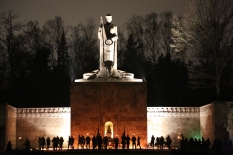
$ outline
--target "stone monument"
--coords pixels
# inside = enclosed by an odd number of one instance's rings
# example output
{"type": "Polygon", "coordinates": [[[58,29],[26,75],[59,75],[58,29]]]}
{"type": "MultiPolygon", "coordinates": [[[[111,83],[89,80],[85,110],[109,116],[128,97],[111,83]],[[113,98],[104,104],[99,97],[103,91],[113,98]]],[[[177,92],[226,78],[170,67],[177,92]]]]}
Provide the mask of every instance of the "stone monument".
{"type": "Polygon", "coordinates": [[[100,50],[99,69],[93,71],[88,73],[84,73],[82,79],[77,79],[71,83],[70,92],[71,120],[71,135],[75,138],[75,142],[77,142],[77,136],[89,134],[91,137],[97,134],[97,126],[101,136],[107,135],[110,138],[116,137],[116,135],[122,135],[125,125],[126,133],[131,136],[134,134],[140,136],[142,145],[146,145],[147,135],[147,94],[146,83],[141,79],[134,78],[134,74],[119,70],[117,70],[117,41],[118,37],[117,32],[117,26],[111,23],[112,19],[112,15],[108,14],[106,16],[106,22],[104,25],[102,18],[101,18],[100,26],[98,30],[98,36],[100,43],[100,50]]]}
{"type": "Polygon", "coordinates": [[[100,26],[98,30],[99,45],[100,49],[99,64],[99,69],[93,71],[88,73],[84,73],[83,75],[83,79],[76,79],[75,82],[81,82],[84,80],[107,81],[117,81],[114,79],[118,79],[122,80],[118,82],[127,81],[143,82],[142,81],[142,79],[135,79],[133,73],[128,73],[124,71],[118,70],[117,69],[117,41],[118,37],[117,30],[117,26],[112,23],[112,17],[109,13],[105,16],[106,20],[106,22],[104,25],[102,17],[100,17],[100,26]]]}
{"type": "MultiPolygon", "coordinates": [[[[101,16],[100,21],[101,24],[98,31],[98,37],[100,40],[100,71],[105,70],[106,70],[110,73],[108,74],[114,76],[118,76],[119,75],[114,75],[114,73],[117,69],[117,41],[118,37],[117,32],[117,26],[113,24],[112,23],[112,16],[109,14],[107,14],[106,17],[106,22],[107,23],[103,24],[103,20],[101,16]]],[[[100,75],[101,77],[101,74],[100,75]]]]}

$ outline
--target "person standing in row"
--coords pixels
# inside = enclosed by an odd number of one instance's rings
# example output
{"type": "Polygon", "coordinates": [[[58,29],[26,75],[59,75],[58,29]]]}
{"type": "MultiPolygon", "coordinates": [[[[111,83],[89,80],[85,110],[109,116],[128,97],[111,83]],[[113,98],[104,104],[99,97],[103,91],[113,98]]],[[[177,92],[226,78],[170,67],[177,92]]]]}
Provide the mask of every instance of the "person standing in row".
{"type": "Polygon", "coordinates": [[[139,146],[141,150],[140,141],[140,137],[138,135],[137,142],[137,148],[139,146]]]}
{"type": "Polygon", "coordinates": [[[117,136],[117,134],[115,138],[114,137],[115,148],[117,151],[118,148],[119,140],[117,136]]]}
{"type": "Polygon", "coordinates": [[[64,139],[62,138],[64,137],[60,137],[59,142],[59,149],[62,150],[63,146],[64,139]]]}
{"type": "Polygon", "coordinates": [[[90,149],[90,142],[91,140],[88,134],[86,138],[85,137],[86,144],[86,148],[90,149]]]}
{"type": "Polygon", "coordinates": [[[27,137],[26,140],[24,144],[26,148],[27,151],[31,150],[30,149],[30,142],[27,137]]]}
{"type": "Polygon", "coordinates": [[[6,148],[5,153],[9,155],[10,154],[12,150],[12,146],[11,141],[9,141],[6,148]]]}
{"type": "Polygon", "coordinates": [[[51,142],[49,137],[47,137],[46,141],[48,151],[50,146],[50,142],[51,142]]]}
{"type": "Polygon", "coordinates": [[[132,149],[135,148],[136,150],[136,139],[135,135],[133,135],[132,140],[132,149]]]}

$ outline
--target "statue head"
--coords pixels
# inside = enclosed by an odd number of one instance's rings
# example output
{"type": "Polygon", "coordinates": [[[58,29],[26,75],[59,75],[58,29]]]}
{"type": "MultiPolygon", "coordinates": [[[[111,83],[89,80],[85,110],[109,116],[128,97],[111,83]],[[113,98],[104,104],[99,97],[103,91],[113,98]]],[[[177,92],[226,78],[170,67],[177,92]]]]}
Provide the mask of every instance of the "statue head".
{"type": "Polygon", "coordinates": [[[106,16],[106,20],[109,24],[110,23],[112,22],[112,18],[111,14],[107,14],[106,16]]]}

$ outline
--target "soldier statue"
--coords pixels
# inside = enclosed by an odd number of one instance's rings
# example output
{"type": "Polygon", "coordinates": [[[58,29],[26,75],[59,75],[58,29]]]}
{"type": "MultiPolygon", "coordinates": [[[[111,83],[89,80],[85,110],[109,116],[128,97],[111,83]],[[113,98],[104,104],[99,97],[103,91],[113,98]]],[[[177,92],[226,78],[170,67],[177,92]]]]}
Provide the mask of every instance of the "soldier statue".
{"type": "Polygon", "coordinates": [[[101,16],[101,23],[98,32],[98,37],[100,40],[100,71],[98,75],[99,76],[103,76],[110,77],[108,76],[116,77],[118,76],[117,67],[117,41],[118,37],[117,32],[117,26],[113,24],[112,23],[112,16],[109,14],[107,14],[106,17],[106,23],[104,24],[101,16]]]}

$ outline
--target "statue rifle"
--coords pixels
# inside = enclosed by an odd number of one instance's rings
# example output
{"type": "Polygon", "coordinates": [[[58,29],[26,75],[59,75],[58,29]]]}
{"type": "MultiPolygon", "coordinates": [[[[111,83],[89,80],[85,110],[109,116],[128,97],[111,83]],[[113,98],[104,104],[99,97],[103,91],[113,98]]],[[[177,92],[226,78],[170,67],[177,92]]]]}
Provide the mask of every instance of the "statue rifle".
{"type": "Polygon", "coordinates": [[[106,39],[106,35],[105,31],[102,17],[100,17],[101,26],[102,32],[103,46],[103,62],[104,60],[104,42],[106,39]]]}
{"type": "Polygon", "coordinates": [[[100,17],[101,24],[102,28],[102,39],[105,40],[106,40],[107,36],[106,38],[106,34],[105,31],[102,17],[100,17]]]}

